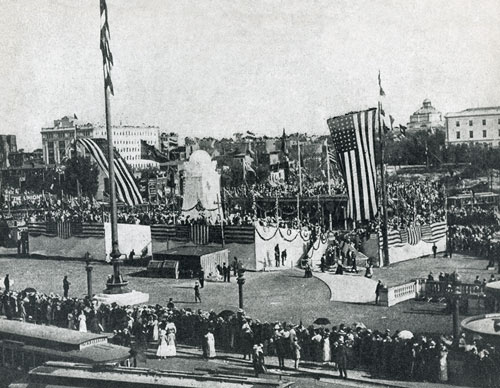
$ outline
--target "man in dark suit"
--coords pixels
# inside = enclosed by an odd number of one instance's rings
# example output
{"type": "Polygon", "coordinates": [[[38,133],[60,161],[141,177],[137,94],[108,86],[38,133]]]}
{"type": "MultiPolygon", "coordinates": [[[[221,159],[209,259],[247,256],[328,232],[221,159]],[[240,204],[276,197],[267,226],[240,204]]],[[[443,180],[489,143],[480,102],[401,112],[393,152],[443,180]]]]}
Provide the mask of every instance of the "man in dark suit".
{"type": "Polygon", "coordinates": [[[204,278],[205,274],[203,268],[201,267],[199,271],[199,277],[198,275],[199,281],[200,288],[204,288],[204,278]]]}
{"type": "Polygon", "coordinates": [[[227,282],[228,280],[229,273],[229,269],[226,265],[226,263],[223,263],[223,265],[222,269],[224,282],[227,282]]]}
{"type": "Polygon", "coordinates": [[[275,249],[274,247],[275,255],[275,266],[278,267],[280,266],[280,251],[279,244],[276,244],[275,249]]]}
{"type": "Polygon", "coordinates": [[[10,290],[10,283],[9,274],[6,274],[5,278],[4,279],[4,284],[5,292],[9,292],[10,290]]]}
{"type": "Polygon", "coordinates": [[[68,280],[66,275],[63,280],[63,285],[64,297],[67,298],[68,298],[69,288],[71,283],[68,280]]]}
{"type": "Polygon", "coordinates": [[[375,292],[376,296],[376,302],[375,300],[376,305],[378,305],[380,293],[384,287],[381,280],[379,280],[377,284],[375,292]]]}
{"type": "Polygon", "coordinates": [[[340,337],[338,342],[338,346],[336,349],[337,362],[338,368],[340,375],[341,378],[345,379],[349,378],[347,376],[347,350],[345,346],[343,337],[340,337]]]}

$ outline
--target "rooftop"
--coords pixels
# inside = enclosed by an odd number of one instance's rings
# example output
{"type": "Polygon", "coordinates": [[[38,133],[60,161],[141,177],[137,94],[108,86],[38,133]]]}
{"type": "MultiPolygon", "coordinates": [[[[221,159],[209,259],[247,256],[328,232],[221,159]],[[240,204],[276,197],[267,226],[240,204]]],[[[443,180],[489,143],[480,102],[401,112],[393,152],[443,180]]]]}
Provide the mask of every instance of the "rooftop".
{"type": "Polygon", "coordinates": [[[157,254],[161,255],[176,256],[201,256],[217,252],[227,250],[218,246],[181,246],[174,248],[157,252],[157,254]]]}
{"type": "Polygon", "coordinates": [[[466,117],[482,115],[489,115],[500,114],[500,106],[496,106],[492,107],[487,107],[471,108],[458,112],[450,112],[446,114],[446,117],[466,117]]]}
{"type": "Polygon", "coordinates": [[[49,348],[81,349],[83,347],[92,343],[107,342],[107,336],[81,332],[77,331],[50,326],[43,326],[30,323],[0,319],[0,339],[7,340],[19,341],[29,345],[43,346],[49,348]]]}

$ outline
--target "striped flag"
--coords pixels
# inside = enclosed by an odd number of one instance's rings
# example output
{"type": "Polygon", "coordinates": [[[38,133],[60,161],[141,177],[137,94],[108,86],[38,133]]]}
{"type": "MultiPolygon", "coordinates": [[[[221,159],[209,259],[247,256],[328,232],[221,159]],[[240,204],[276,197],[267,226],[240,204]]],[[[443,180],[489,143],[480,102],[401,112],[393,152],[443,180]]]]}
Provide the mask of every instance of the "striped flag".
{"type": "Polygon", "coordinates": [[[404,231],[400,231],[401,244],[404,245],[408,244],[409,240],[408,231],[406,230],[402,230],[404,231]]]}
{"type": "MultiPolygon", "coordinates": [[[[136,183],[123,158],[115,151],[114,165],[115,173],[115,180],[117,196],[119,200],[126,203],[131,206],[143,203],[142,197],[136,183]]],[[[106,141],[103,139],[97,139],[81,138],[76,141],[82,145],[85,149],[93,158],[97,163],[102,171],[109,177],[108,161],[106,157],[107,149],[105,145],[106,141]]]]}
{"type": "Polygon", "coordinates": [[[434,243],[446,236],[447,228],[447,222],[445,221],[441,221],[443,222],[438,222],[431,224],[432,236],[432,242],[434,243]]]}
{"type": "Polygon", "coordinates": [[[71,226],[72,236],[80,238],[104,238],[105,234],[104,224],[95,222],[85,222],[81,223],[79,222],[77,223],[72,223],[71,226]]]}
{"type": "Polygon", "coordinates": [[[246,137],[246,139],[250,139],[252,140],[256,139],[256,134],[251,131],[246,131],[245,139],[246,137]]]}
{"type": "Polygon", "coordinates": [[[176,232],[175,225],[160,224],[150,225],[152,239],[160,241],[166,241],[176,236],[176,232]]]}
{"type": "Polygon", "coordinates": [[[408,233],[408,243],[411,245],[416,245],[421,239],[421,229],[420,225],[414,225],[416,226],[411,226],[407,229],[408,233]]]}
{"type": "Polygon", "coordinates": [[[422,238],[423,241],[430,240],[432,237],[432,230],[430,225],[426,224],[421,226],[422,238]]]}
{"type": "Polygon", "coordinates": [[[349,200],[348,207],[348,217],[356,221],[375,219],[377,212],[376,183],[376,178],[374,144],[374,132],[376,128],[376,109],[370,109],[365,111],[356,112],[328,119],[327,121],[337,154],[339,167],[347,187],[349,200]]]}
{"type": "Polygon", "coordinates": [[[208,225],[197,224],[193,224],[191,225],[190,234],[190,240],[194,243],[200,245],[205,245],[209,243],[210,241],[210,232],[209,234],[210,226],[208,225]]]}
{"type": "MultiPolygon", "coordinates": [[[[392,231],[388,231],[388,246],[389,248],[395,246],[401,246],[402,244],[401,235],[399,231],[397,230],[390,230],[392,231]]],[[[381,232],[379,235],[379,246],[381,250],[383,247],[383,236],[381,232]]]]}
{"type": "Polygon", "coordinates": [[[110,92],[113,96],[114,94],[113,86],[111,78],[111,71],[113,64],[113,56],[109,47],[110,33],[108,19],[108,10],[107,5],[105,0],[100,0],[101,29],[100,30],[100,48],[102,53],[103,61],[103,71],[104,75],[105,89],[109,87],[110,92]]]}

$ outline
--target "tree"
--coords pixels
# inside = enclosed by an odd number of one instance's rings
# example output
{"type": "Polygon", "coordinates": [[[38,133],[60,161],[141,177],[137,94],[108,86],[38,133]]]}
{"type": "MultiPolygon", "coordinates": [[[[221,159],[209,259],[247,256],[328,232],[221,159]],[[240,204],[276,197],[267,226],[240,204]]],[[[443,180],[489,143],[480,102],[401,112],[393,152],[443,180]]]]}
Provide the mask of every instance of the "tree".
{"type": "Polygon", "coordinates": [[[68,160],[65,165],[64,179],[61,183],[61,187],[64,191],[64,192],[75,196],[78,195],[78,187],[80,188],[81,194],[91,197],[96,195],[98,188],[98,180],[99,170],[96,164],[92,163],[91,159],[80,156],[78,156],[68,160]]]}

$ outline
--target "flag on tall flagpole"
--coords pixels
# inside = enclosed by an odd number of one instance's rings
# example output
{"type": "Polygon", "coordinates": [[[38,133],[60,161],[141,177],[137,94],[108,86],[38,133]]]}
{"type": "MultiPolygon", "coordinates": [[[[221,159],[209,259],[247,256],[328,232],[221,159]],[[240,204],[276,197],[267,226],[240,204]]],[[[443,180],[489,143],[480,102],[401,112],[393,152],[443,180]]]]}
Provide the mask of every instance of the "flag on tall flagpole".
{"type": "Polygon", "coordinates": [[[393,130],[394,123],[394,119],[391,114],[387,115],[386,114],[383,102],[385,96],[386,96],[385,92],[382,87],[381,80],[381,74],[379,69],[378,79],[379,89],[379,108],[381,120],[381,125],[384,130],[385,134],[386,133],[393,130]]]}
{"type": "Polygon", "coordinates": [[[365,111],[356,112],[328,119],[327,121],[331,134],[338,158],[339,169],[346,183],[349,198],[348,209],[348,217],[355,221],[372,220],[377,216],[376,176],[374,144],[374,134],[377,127],[377,110],[373,108],[365,111]]]}
{"type": "Polygon", "coordinates": [[[110,38],[110,33],[108,19],[108,10],[107,5],[105,0],[100,0],[101,25],[100,34],[100,48],[102,53],[103,61],[103,69],[105,85],[105,89],[109,87],[110,93],[114,95],[114,91],[112,82],[111,77],[111,71],[113,64],[113,56],[111,52],[109,44],[110,38]]]}

